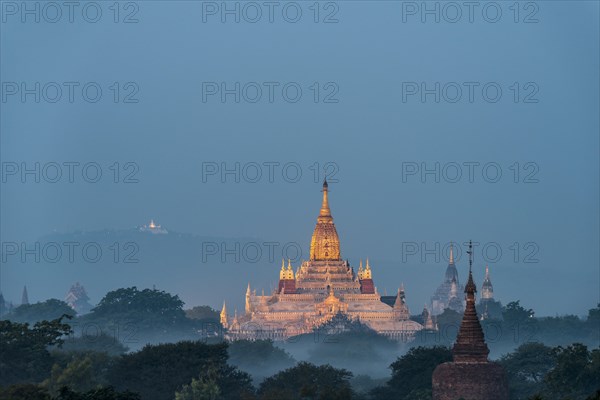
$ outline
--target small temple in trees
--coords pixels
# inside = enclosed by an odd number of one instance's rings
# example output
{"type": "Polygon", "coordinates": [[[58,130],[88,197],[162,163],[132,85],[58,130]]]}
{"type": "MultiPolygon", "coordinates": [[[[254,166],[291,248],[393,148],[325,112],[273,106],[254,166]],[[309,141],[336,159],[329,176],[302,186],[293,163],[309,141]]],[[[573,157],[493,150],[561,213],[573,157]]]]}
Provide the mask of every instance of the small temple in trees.
{"type": "MultiPolygon", "coordinates": [[[[433,371],[432,382],[432,400],[454,400],[458,399],[471,400],[509,400],[508,383],[503,369],[500,365],[488,360],[489,350],[485,342],[482,328],[476,312],[475,301],[476,288],[472,275],[472,244],[469,243],[469,274],[468,281],[465,287],[466,299],[466,306],[455,344],[452,350],[454,360],[440,365],[433,371]]],[[[486,289],[492,288],[490,283],[486,289]]]]}
{"type": "Polygon", "coordinates": [[[65,297],[65,302],[74,310],[79,314],[84,314],[89,312],[93,307],[89,302],[89,298],[84,287],[77,281],[70,289],[65,297]]]}
{"type": "MultiPolygon", "coordinates": [[[[408,340],[414,337],[415,333],[425,327],[410,318],[409,309],[406,302],[404,287],[399,288],[393,304],[388,304],[383,301],[374,284],[372,268],[367,258],[365,266],[360,262],[356,271],[347,260],[341,259],[340,240],[330,211],[328,182],[324,181],[321,207],[310,245],[310,259],[302,262],[295,268],[288,259],[287,265],[283,261],[279,275],[279,283],[277,289],[271,294],[257,294],[249,285],[246,292],[245,313],[239,316],[236,311],[231,318],[224,303],[221,313],[221,323],[227,331],[226,336],[231,339],[261,339],[284,340],[292,336],[308,333],[330,322],[334,317],[360,323],[381,334],[397,340],[408,340]]],[[[430,317],[427,324],[433,326],[430,317]]]]}
{"type": "Polygon", "coordinates": [[[446,269],[444,280],[436,290],[431,299],[431,314],[436,315],[442,314],[444,310],[448,308],[462,314],[464,308],[461,293],[465,287],[460,285],[458,271],[455,264],[453,244],[450,244],[449,259],[449,263],[446,269]]]}

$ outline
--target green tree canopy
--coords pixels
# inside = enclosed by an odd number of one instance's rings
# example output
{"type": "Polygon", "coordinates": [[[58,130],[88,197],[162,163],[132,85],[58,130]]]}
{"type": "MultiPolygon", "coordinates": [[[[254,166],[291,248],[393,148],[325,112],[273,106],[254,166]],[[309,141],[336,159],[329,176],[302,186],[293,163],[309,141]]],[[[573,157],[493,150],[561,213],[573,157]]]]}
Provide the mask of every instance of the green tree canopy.
{"type": "Polygon", "coordinates": [[[533,318],[535,313],[532,309],[526,309],[520,305],[520,301],[517,300],[509,303],[503,308],[502,312],[502,316],[505,322],[515,324],[521,324],[525,323],[533,318]]]}
{"type": "Polygon", "coordinates": [[[57,395],[62,387],[66,386],[78,392],[84,392],[108,385],[106,374],[116,362],[117,358],[104,353],[90,351],[86,352],[55,352],[52,353],[55,362],[52,367],[50,377],[43,381],[42,385],[53,395],[57,395]]]}
{"type": "Polygon", "coordinates": [[[192,319],[206,321],[213,321],[217,322],[220,321],[220,313],[209,306],[204,305],[202,306],[196,306],[191,309],[185,310],[185,314],[187,318],[192,319]]]}
{"type": "Polygon", "coordinates": [[[62,322],[63,317],[54,320],[37,322],[31,329],[27,323],[17,323],[6,320],[0,321],[0,385],[9,385],[17,383],[39,382],[48,376],[52,363],[52,358],[46,347],[53,345],[61,345],[64,341],[64,336],[72,333],[69,325],[62,322]]]}
{"type": "Polygon", "coordinates": [[[51,397],[47,390],[42,387],[38,385],[32,384],[16,384],[5,387],[0,386],[0,400],[51,400],[51,397]]]}
{"type": "Polygon", "coordinates": [[[293,400],[300,399],[345,400],[352,399],[354,396],[349,380],[353,377],[352,373],[344,369],[336,369],[329,365],[324,365],[318,366],[305,362],[301,362],[296,366],[280,372],[264,380],[259,387],[259,393],[260,399],[282,399],[293,400]]]}
{"type": "Polygon", "coordinates": [[[548,392],[560,399],[565,398],[569,398],[575,400],[582,400],[589,396],[593,395],[600,387],[600,349],[595,349],[590,352],[585,345],[578,343],[563,348],[560,346],[554,349],[556,360],[556,366],[545,376],[545,382],[548,388],[548,392]]]}
{"type": "Polygon", "coordinates": [[[150,289],[146,289],[139,291],[136,286],[129,288],[124,288],[113,291],[107,293],[96,307],[92,309],[92,313],[97,317],[108,316],[114,319],[141,319],[150,318],[154,321],[173,323],[185,317],[183,309],[183,303],[177,295],[172,295],[164,291],[150,289]]]}
{"type": "Polygon", "coordinates": [[[84,326],[88,324],[93,324],[97,327],[99,332],[113,336],[130,348],[141,347],[145,343],[160,343],[199,338],[200,324],[187,318],[183,309],[183,303],[177,295],[172,295],[166,292],[152,289],[139,290],[135,287],[120,289],[107,293],[97,306],[89,313],[79,318],[78,322],[84,326]]]}
{"type": "Polygon", "coordinates": [[[452,354],[449,348],[441,346],[433,347],[418,347],[410,349],[407,353],[390,365],[392,372],[392,376],[385,386],[377,388],[371,392],[374,398],[381,399],[410,400],[430,397],[432,388],[432,376],[433,372],[438,365],[447,362],[452,361],[452,354]]]}
{"type": "Polygon", "coordinates": [[[119,341],[117,337],[102,333],[100,335],[93,335],[89,334],[76,337],[72,336],[64,340],[62,347],[59,350],[66,352],[78,351],[85,352],[93,351],[97,352],[106,353],[110,355],[117,355],[125,353],[128,348],[119,341]]]}
{"type": "Polygon", "coordinates": [[[556,360],[556,356],[552,348],[539,343],[527,343],[522,345],[514,352],[504,356],[500,359],[500,363],[505,370],[507,377],[512,398],[516,400],[529,398],[542,390],[545,375],[555,366],[556,360]]]}
{"type": "Polygon", "coordinates": [[[34,324],[34,323],[45,320],[49,321],[57,319],[66,314],[66,315],[75,316],[76,312],[65,302],[57,299],[49,299],[43,302],[39,302],[32,304],[24,304],[17,307],[6,317],[14,322],[34,324]]]}
{"type": "Polygon", "coordinates": [[[117,392],[113,387],[104,387],[90,390],[82,393],[73,391],[67,387],[63,387],[57,397],[53,398],[53,400],[141,400],[141,397],[137,394],[129,391],[121,392],[117,392]]]}
{"type": "Polygon", "coordinates": [[[134,392],[140,393],[144,400],[172,400],[176,391],[180,390],[182,386],[190,384],[194,378],[198,378],[203,371],[213,368],[219,371],[219,387],[222,398],[234,399],[240,392],[252,391],[251,378],[247,375],[226,364],[228,356],[226,343],[208,345],[201,342],[182,341],[174,344],[148,345],[138,352],[123,355],[109,373],[108,377],[110,383],[120,390],[128,389],[134,392]]]}

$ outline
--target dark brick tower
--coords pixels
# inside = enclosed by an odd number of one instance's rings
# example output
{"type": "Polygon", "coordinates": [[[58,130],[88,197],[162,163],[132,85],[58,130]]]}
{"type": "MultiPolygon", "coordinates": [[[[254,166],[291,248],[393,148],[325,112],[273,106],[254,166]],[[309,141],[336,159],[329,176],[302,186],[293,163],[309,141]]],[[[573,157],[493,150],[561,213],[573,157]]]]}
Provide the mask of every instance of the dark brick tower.
{"type": "Polygon", "coordinates": [[[460,399],[469,400],[509,400],[509,395],[507,381],[503,370],[501,366],[488,360],[489,350],[485,342],[483,331],[477,316],[475,305],[475,298],[476,288],[472,275],[472,245],[470,241],[469,246],[469,278],[465,288],[466,298],[466,307],[453,351],[453,361],[439,365],[435,370],[432,378],[433,400],[456,400],[460,399]]]}

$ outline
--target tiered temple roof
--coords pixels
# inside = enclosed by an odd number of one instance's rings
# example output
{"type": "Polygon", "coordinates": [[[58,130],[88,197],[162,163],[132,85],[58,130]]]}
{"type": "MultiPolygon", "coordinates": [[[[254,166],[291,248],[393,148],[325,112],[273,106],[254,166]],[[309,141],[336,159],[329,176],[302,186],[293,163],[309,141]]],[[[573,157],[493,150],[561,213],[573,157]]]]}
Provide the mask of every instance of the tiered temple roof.
{"type": "Polygon", "coordinates": [[[423,326],[410,319],[403,288],[398,294],[396,303],[393,307],[382,302],[373,282],[372,267],[368,260],[364,270],[361,263],[357,274],[347,261],[341,259],[340,242],[329,205],[329,189],[326,180],[323,184],[323,195],[321,207],[311,241],[310,260],[302,262],[295,273],[289,260],[287,266],[283,262],[279,274],[279,284],[277,290],[270,295],[258,295],[247,286],[245,315],[237,316],[238,327],[232,324],[224,307],[221,318],[223,325],[230,327],[228,334],[230,338],[269,338],[277,340],[298,334],[311,332],[313,328],[320,326],[333,318],[336,314],[342,314],[352,320],[356,320],[379,332],[398,339],[408,339],[423,326]]]}
{"type": "Polygon", "coordinates": [[[433,373],[432,380],[432,400],[454,400],[458,399],[471,400],[509,400],[509,394],[507,380],[502,367],[498,364],[488,361],[489,350],[485,342],[482,328],[478,319],[475,304],[476,287],[472,275],[472,245],[470,241],[469,246],[469,278],[465,288],[466,298],[466,307],[453,350],[453,362],[444,363],[437,366],[433,373]]]}

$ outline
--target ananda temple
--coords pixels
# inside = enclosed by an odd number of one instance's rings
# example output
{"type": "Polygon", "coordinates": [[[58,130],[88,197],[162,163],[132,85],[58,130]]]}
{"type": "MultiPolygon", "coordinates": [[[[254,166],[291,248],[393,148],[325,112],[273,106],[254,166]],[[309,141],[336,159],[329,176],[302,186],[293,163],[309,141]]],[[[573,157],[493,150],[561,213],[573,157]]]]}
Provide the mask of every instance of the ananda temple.
{"type": "Polygon", "coordinates": [[[361,261],[357,271],[341,256],[340,243],[329,205],[327,181],[324,181],[322,203],[310,244],[310,260],[301,262],[296,268],[288,261],[287,265],[283,261],[279,275],[279,283],[277,289],[271,294],[258,294],[248,286],[246,293],[245,314],[229,316],[224,303],[221,315],[221,322],[227,331],[226,336],[233,340],[238,339],[261,339],[284,340],[292,336],[311,332],[315,329],[326,324],[335,317],[341,315],[351,321],[357,321],[379,333],[397,340],[408,340],[424,326],[408,318],[410,314],[405,299],[404,288],[399,289],[393,305],[385,304],[374,286],[371,266],[367,260],[364,269],[361,261]]]}

